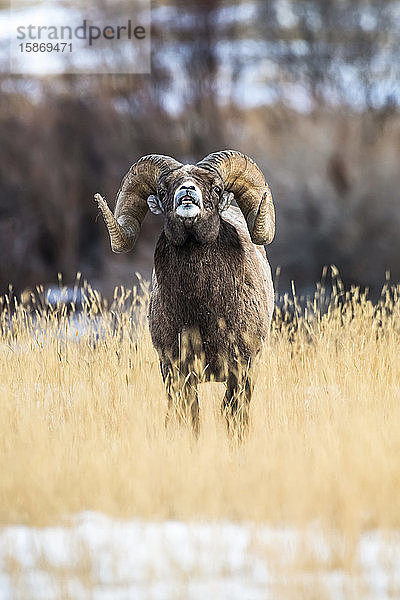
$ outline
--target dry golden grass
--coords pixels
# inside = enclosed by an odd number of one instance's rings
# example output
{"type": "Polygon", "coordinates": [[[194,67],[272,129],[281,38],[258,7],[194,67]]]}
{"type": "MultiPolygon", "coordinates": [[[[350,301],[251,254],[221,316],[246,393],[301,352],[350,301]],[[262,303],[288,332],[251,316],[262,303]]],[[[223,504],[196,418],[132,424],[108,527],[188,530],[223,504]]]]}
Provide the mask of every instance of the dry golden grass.
{"type": "Polygon", "coordinates": [[[166,404],[156,353],[152,346],[145,318],[147,296],[118,290],[110,307],[96,292],[87,287],[84,311],[68,315],[64,306],[44,310],[27,298],[10,306],[7,297],[2,300],[0,347],[0,523],[51,524],[70,514],[90,509],[121,517],[140,517],[148,519],[192,518],[247,520],[300,525],[319,519],[322,524],[346,532],[349,554],[362,529],[400,527],[400,514],[396,499],[400,494],[400,288],[385,287],[380,301],[374,305],[356,289],[344,295],[337,278],[327,312],[321,311],[323,291],[320,287],[304,315],[294,302],[294,318],[286,318],[287,310],[276,312],[269,344],[264,353],[251,410],[251,429],[247,440],[238,447],[228,438],[220,412],[223,389],[222,384],[204,384],[201,393],[201,435],[196,441],[188,428],[164,427],[166,404]]]}

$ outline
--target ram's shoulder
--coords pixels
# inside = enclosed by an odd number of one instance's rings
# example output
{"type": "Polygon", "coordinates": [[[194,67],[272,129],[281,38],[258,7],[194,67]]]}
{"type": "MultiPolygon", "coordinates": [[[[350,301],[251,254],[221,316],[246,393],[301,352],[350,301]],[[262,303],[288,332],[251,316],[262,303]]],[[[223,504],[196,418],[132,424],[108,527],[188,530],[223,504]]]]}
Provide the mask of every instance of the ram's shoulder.
{"type": "Polygon", "coordinates": [[[230,206],[227,210],[223,212],[221,216],[222,220],[228,223],[234,227],[238,233],[244,247],[248,249],[252,255],[255,251],[257,257],[263,262],[268,263],[264,246],[257,245],[252,242],[245,218],[241,210],[235,206],[230,206]]]}
{"type": "Polygon", "coordinates": [[[221,216],[222,220],[232,225],[243,238],[251,241],[246,221],[241,210],[236,206],[231,206],[223,212],[221,216]]]}

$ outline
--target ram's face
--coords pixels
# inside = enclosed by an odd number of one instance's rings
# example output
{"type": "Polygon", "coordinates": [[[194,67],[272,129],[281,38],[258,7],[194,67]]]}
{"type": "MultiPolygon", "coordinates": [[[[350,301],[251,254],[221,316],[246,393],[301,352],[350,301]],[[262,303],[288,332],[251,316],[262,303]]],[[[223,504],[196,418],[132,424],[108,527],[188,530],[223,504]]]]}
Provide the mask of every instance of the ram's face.
{"type": "Polygon", "coordinates": [[[218,174],[191,165],[187,165],[182,168],[171,172],[164,180],[160,182],[157,192],[158,197],[162,205],[164,214],[172,212],[182,219],[193,219],[202,215],[202,213],[216,212],[223,190],[223,184],[221,179],[218,174]]]}
{"type": "Polygon", "coordinates": [[[200,242],[208,242],[218,235],[220,219],[219,214],[227,205],[226,198],[232,196],[224,192],[222,178],[216,173],[191,165],[187,165],[173,171],[159,182],[156,195],[149,197],[148,202],[151,211],[164,214],[164,229],[169,239],[175,243],[180,244],[189,237],[194,237],[200,242]]]}

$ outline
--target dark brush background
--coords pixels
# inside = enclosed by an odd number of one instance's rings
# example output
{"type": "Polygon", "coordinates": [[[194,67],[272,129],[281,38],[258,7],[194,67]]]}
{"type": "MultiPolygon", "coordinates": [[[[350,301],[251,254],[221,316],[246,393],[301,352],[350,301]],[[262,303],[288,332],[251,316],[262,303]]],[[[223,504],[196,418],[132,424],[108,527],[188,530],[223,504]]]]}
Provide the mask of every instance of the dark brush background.
{"type": "MultiPolygon", "coordinates": [[[[252,156],[263,170],[271,186],[276,203],[277,235],[268,251],[273,269],[281,267],[280,289],[288,289],[292,278],[300,290],[311,290],[324,265],[336,264],[347,286],[354,283],[378,291],[390,269],[392,281],[400,281],[400,117],[399,113],[400,27],[400,2],[388,0],[220,0],[153,1],[152,8],[152,73],[148,75],[107,75],[42,77],[12,76],[4,68],[0,78],[0,294],[6,291],[10,282],[18,292],[40,283],[52,285],[62,271],[64,283],[73,284],[77,271],[108,295],[116,284],[133,285],[136,271],[150,278],[154,245],[162,222],[151,214],[146,217],[141,236],[132,254],[112,255],[107,234],[92,195],[101,191],[112,207],[122,176],[139,157],[148,153],[164,153],[186,162],[195,162],[211,151],[227,148],[237,149],[252,156]]],[[[8,10],[8,3],[0,3],[0,14],[8,10]]]]}

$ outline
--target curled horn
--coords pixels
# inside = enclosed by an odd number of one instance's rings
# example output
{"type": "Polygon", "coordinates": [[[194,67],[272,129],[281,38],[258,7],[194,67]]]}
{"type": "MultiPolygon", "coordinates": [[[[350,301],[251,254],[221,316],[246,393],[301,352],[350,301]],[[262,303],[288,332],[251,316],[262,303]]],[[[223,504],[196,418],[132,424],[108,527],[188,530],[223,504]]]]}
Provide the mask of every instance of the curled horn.
{"type": "Polygon", "coordinates": [[[95,199],[102,212],[110,237],[111,247],[114,252],[128,252],[133,248],[139,233],[142,222],[148,210],[147,200],[148,196],[155,193],[159,179],[170,171],[180,167],[181,163],[170,157],[161,155],[148,155],[139,159],[129,170],[123,179],[117,197],[114,215],[100,194],[95,194],[95,199]]]}
{"type": "Polygon", "coordinates": [[[246,220],[250,235],[253,243],[261,245],[268,244],[272,241],[275,233],[275,214],[271,191],[260,169],[251,158],[237,151],[225,150],[210,154],[196,164],[200,167],[217,171],[220,175],[224,183],[225,190],[233,193],[236,201],[246,220]]]}

